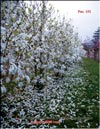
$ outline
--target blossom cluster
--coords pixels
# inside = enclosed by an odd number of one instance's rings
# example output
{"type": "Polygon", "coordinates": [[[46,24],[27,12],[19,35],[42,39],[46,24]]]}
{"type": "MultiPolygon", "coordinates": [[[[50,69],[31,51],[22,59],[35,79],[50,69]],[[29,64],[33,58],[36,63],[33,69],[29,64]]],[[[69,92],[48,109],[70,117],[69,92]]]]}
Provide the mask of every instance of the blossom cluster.
{"type": "Polygon", "coordinates": [[[42,1],[38,2],[34,1],[30,6],[25,3],[26,2],[18,1],[20,2],[14,1],[3,1],[1,4],[1,59],[1,71],[2,75],[1,82],[2,86],[1,89],[2,93],[6,93],[6,87],[8,91],[13,90],[13,88],[17,86],[21,88],[31,84],[41,90],[44,86],[48,86],[50,82],[52,82],[53,79],[57,77],[63,77],[68,67],[72,66],[76,61],[80,60],[79,49],[78,44],[79,46],[80,41],[79,41],[77,33],[74,32],[74,27],[70,24],[70,20],[63,18],[63,20],[60,20],[60,17],[57,17],[56,13],[57,12],[53,13],[54,9],[51,5],[47,5],[47,1],[42,1]]]}

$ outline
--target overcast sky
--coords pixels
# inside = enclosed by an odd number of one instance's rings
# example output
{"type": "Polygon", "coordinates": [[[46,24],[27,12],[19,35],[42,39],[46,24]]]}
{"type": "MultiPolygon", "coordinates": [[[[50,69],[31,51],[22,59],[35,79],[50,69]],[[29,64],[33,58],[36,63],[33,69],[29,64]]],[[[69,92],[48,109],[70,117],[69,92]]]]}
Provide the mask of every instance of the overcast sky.
{"type": "Polygon", "coordinates": [[[54,9],[58,9],[61,15],[65,15],[67,17],[72,19],[73,20],[72,23],[75,27],[76,31],[77,30],[79,34],[79,36],[82,40],[83,41],[85,40],[87,36],[91,38],[95,30],[97,30],[97,29],[100,25],[100,11],[99,6],[100,8],[100,2],[98,1],[49,1],[49,3],[50,3],[56,8],[54,9]],[[86,10],[89,10],[88,14],[87,12],[86,14],[86,10]],[[84,13],[80,12],[83,11],[84,11],[84,13]]]}

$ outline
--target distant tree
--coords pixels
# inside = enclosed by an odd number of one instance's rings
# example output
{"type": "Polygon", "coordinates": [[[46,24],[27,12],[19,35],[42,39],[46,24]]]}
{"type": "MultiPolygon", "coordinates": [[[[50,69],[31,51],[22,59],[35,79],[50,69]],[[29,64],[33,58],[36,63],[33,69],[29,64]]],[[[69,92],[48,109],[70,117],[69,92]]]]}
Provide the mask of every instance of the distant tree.
{"type": "Polygon", "coordinates": [[[99,26],[96,32],[95,30],[93,37],[93,41],[92,39],[94,46],[93,44],[94,55],[94,59],[99,60],[99,55],[100,57],[99,53],[100,45],[100,28],[99,26]]]}
{"type": "Polygon", "coordinates": [[[94,44],[94,50],[98,50],[100,46],[100,27],[98,27],[97,31],[95,31],[93,36],[93,40],[92,40],[94,44]]]}
{"type": "Polygon", "coordinates": [[[93,44],[91,40],[87,37],[87,38],[82,45],[83,45],[83,48],[86,52],[86,54],[89,58],[90,56],[90,51],[92,50],[93,44]]]}
{"type": "Polygon", "coordinates": [[[86,50],[86,53],[88,57],[91,57],[91,54],[95,56],[93,56],[95,60],[96,58],[98,61],[99,56],[100,42],[100,27],[98,27],[97,31],[95,31],[93,35],[93,39],[91,40],[88,39],[84,41],[83,46],[84,50],[86,50]]]}

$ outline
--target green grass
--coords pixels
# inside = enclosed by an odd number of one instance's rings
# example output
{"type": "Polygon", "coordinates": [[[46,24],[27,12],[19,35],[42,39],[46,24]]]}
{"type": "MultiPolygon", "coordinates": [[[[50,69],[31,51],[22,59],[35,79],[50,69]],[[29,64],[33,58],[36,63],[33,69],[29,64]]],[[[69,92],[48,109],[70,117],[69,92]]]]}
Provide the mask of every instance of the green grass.
{"type": "Polygon", "coordinates": [[[98,121],[99,121],[99,102],[98,104],[99,100],[99,85],[100,87],[99,82],[99,62],[96,61],[92,59],[88,58],[83,58],[83,68],[87,73],[88,71],[88,76],[85,76],[85,80],[87,80],[86,83],[86,95],[87,99],[90,99],[91,101],[91,105],[89,106],[92,106],[92,111],[91,115],[92,119],[92,124],[98,121]],[[93,104],[92,99],[95,99],[96,100],[93,107],[93,104]]]}
{"type": "Polygon", "coordinates": [[[96,61],[92,59],[88,58],[83,58],[83,68],[87,71],[89,72],[90,77],[92,77],[93,81],[95,77],[99,77],[99,63],[96,61]]]}
{"type": "Polygon", "coordinates": [[[92,59],[87,58],[83,58],[83,66],[84,70],[88,72],[88,78],[87,78],[90,84],[91,83],[96,85],[94,86],[99,86],[99,62],[96,61],[92,59]]]}

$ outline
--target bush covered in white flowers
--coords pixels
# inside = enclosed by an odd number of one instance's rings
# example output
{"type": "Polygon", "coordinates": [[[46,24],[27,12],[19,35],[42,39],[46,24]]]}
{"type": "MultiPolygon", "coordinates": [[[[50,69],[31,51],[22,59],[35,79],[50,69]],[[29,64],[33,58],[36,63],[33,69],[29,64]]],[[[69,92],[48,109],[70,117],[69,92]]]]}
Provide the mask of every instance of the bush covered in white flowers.
{"type": "Polygon", "coordinates": [[[25,2],[19,1],[2,1],[1,4],[1,81],[1,94],[2,92],[1,100],[2,98],[1,107],[1,115],[0,120],[1,124],[1,128],[51,128],[57,128],[55,127],[64,128],[83,128],[98,127],[98,113],[99,109],[98,106],[95,107],[94,105],[98,105],[98,86],[97,88],[98,82],[97,83],[98,77],[94,75],[93,77],[95,81],[92,83],[91,78],[87,71],[82,67],[83,64],[81,60],[80,45],[80,41],[78,37],[78,34],[74,32],[74,28],[71,24],[71,21],[63,17],[64,18],[59,17],[59,13],[55,11],[53,7],[50,4],[49,6],[47,1],[32,1],[29,6],[25,2]],[[60,121],[60,125],[52,124],[44,124],[36,125],[31,122],[38,120],[48,120],[50,119],[60,121]]]}
{"type": "Polygon", "coordinates": [[[50,5],[45,1],[35,2],[37,1],[31,2],[34,3],[29,6],[24,2],[10,1],[5,1],[1,3],[1,69],[2,75],[1,82],[3,87],[2,88],[6,87],[8,91],[14,90],[16,86],[21,88],[26,86],[27,85],[32,84],[32,85],[41,89],[45,86],[48,86],[51,81],[56,77],[63,77],[69,66],[73,65],[73,61],[76,62],[79,57],[77,50],[77,45],[79,45],[79,41],[77,33],[75,33],[73,27],[70,23],[70,21],[65,18],[62,19],[64,20],[60,20],[60,17],[57,17],[57,14],[51,5],[50,5]]]}

